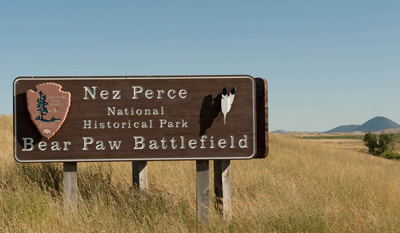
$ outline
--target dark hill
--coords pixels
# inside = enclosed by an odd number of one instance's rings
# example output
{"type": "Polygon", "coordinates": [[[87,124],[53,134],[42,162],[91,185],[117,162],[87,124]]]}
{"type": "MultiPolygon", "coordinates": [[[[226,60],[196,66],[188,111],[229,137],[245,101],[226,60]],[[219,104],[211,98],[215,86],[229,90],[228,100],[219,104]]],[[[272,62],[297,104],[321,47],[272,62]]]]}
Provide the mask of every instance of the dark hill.
{"type": "Polygon", "coordinates": [[[359,131],[364,132],[375,132],[390,129],[400,128],[400,125],[387,118],[383,117],[376,117],[360,125],[346,125],[340,126],[328,131],[324,132],[325,133],[330,133],[349,132],[359,131]]]}
{"type": "Polygon", "coordinates": [[[325,133],[330,133],[347,132],[352,132],[357,130],[355,129],[361,126],[359,125],[342,125],[344,126],[339,126],[331,130],[324,132],[325,133]]]}
{"type": "Polygon", "coordinates": [[[380,131],[388,129],[400,128],[400,125],[387,118],[383,117],[376,117],[366,122],[357,128],[355,131],[369,132],[373,132],[380,131]]]}

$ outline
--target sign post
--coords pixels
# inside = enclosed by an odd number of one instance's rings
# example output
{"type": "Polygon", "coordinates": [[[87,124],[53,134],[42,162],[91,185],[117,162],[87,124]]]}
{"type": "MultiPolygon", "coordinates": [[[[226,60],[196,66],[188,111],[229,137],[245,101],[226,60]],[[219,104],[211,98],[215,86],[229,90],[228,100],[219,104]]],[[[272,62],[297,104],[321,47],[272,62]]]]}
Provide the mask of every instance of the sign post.
{"type": "Polygon", "coordinates": [[[132,163],[132,171],[133,183],[134,187],[138,189],[140,191],[146,191],[148,190],[147,171],[147,161],[135,161],[133,162],[132,163]]]}
{"type": "Polygon", "coordinates": [[[214,188],[216,199],[217,209],[222,213],[225,220],[231,220],[232,216],[231,195],[231,177],[230,164],[230,160],[214,160],[214,188]]]}
{"type": "Polygon", "coordinates": [[[210,209],[209,183],[209,160],[199,160],[197,161],[196,162],[196,207],[198,220],[205,222],[207,219],[210,209]]]}
{"type": "Polygon", "coordinates": [[[75,162],[67,162],[63,163],[63,170],[64,192],[64,207],[67,211],[76,210],[77,208],[77,163],[75,162]]]}

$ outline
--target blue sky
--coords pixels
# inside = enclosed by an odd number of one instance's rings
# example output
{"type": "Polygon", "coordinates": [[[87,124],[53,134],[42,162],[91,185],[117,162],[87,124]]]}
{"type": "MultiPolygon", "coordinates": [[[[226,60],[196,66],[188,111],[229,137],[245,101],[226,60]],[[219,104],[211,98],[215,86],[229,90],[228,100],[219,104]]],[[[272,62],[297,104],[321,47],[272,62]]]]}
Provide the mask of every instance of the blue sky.
{"type": "Polygon", "coordinates": [[[400,1],[175,1],[0,1],[0,114],[12,114],[12,81],[18,76],[43,76],[136,75],[248,74],[257,77],[265,77],[269,83],[269,118],[271,130],[283,129],[297,131],[324,131],[343,124],[360,124],[376,116],[385,116],[400,124],[400,1]]]}

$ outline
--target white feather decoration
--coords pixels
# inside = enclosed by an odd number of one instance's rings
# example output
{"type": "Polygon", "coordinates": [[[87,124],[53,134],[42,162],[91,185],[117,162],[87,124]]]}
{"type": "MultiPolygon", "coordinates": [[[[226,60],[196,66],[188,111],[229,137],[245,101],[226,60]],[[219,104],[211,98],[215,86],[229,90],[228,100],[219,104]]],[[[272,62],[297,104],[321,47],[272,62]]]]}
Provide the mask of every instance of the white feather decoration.
{"type": "Polygon", "coordinates": [[[223,114],[224,118],[223,120],[224,122],[224,126],[226,123],[226,116],[227,114],[230,110],[232,106],[234,99],[236,91],[236,90],[235,86],[234,89],[233,87],[230,93],[228,93],[225,87],[224,88],[221,95],[221,110],[223,114]]]}
{"type": "Polygon", "coordinates": [[[231,89],[230,96],[230,106],[228,112],[232,106],[235,96],[236,91],[236,87],[234,87],[231,89]]]}

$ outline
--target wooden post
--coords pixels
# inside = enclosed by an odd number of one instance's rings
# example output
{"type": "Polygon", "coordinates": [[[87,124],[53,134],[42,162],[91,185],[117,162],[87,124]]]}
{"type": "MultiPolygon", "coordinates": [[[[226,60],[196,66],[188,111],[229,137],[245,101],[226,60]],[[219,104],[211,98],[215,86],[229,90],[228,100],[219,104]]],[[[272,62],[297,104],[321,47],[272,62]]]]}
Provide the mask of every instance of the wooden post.
{"type": "Polygon", "coordinates": [[[207,219],[209,212],[210,205],[209,186],[209,161],[207,160],[198,160],[200,161],[196,161],[196,202],[197,218],[202,221],[205,222],[207,219]]]}
{"type": "Polygon", "coordinates": [[[138,190],[143,191],[147,191],[148,187],[147,176],[147,161],[136,161],[132,162],[132,168],[133,184],[138,190]]]}
{"type": "Polygon", "coordinates": [[[214,160],[214,192],[215,190],[217,208],[223,215],[224,219],[229,221],[232,217],[231,192],[231,187],[230,164],[230,160],[214,160]]]}
{"type": "Polygon", "coordinates": [[[77,208],[77,163],[75,162],[64,162],[63,165],[63,170],[64,192],[64,208],[69,211],[73,210],[77,208]]]}

